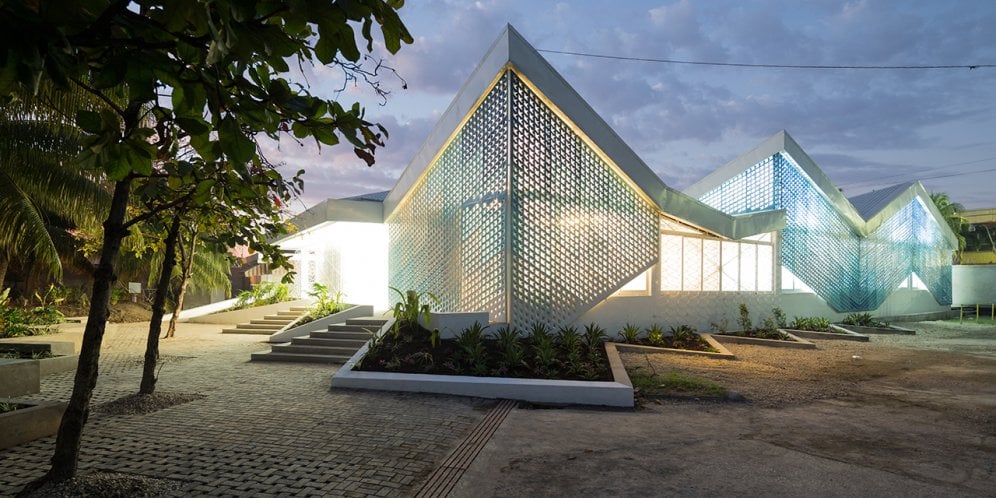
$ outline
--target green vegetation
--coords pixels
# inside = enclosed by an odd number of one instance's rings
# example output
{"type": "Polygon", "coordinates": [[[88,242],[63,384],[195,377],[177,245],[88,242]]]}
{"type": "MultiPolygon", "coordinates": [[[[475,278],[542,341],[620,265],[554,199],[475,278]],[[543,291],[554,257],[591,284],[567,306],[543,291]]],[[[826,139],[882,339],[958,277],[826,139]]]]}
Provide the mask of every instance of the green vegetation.
{"type": "Polygon", "coordinates": [[[315,303],[311,306],[307,315],[297,322],[297,325],[303,325],[308,323],[342,311],[345,307],[343,300],[343,295],[341,292],[331,293],[328,286],[317,282],[312,285],[312,291],[307,294],[315,299],[315,303]]]}
{"type": "MultiPolygon", "coordinates": [[[[534,324],[527,336],[514,327],[504,326],[491,333],[479,322],[465,329],[454,339],[439,340],[437,331],[430,332],[411,319],[407,319],[392,333],[376,338],[371,344],[367,354],[357,366],[358,370],[522,378],[542,378],[584,380],[611,380],[611,374],[604,348],[605,330],[596,324],[587,325],[583,334],[574,326],[561,327],[555,335],[543,324],[534,324]]],[[[422,315],[424,306],[413,300],[410,292],[405,295],[405,301],[398,303],[408,317],[422,315]],[[409,313],[414,309],[418,314],[409,313]]]]}
{"type": "Polygon", "coordinates": [[[253,286],[251,290],[244,290],[238,294],[236,303],[231,309],[238,310],[284,302],[290,300],[290,289],[286,284],[280,283],[263,283],[253,286]]]}
{"type": "Polygon", "coordinates": [[[439,301],[433,293],[425,292],[420,293],[414,290],[409,290],[403,293],[402,291],[393,287],[389,288],[399,295],[401,299],[392,307],[392,311],[395,321],[393,329],[396,339],[399,335],[402,328],[417,328],[419,318],[422,317],[427,327],[430,322],[431,305],[438,305],[439,301]],[[432,302],[427,302],[426,298],[432,302]]]}
{"type": "Polygon", "coordinates": [[[52,306],[39,306],[25,309],[13,306],[9,298],[10,289],[0,290],[0,338],[19,337],[46,334],[52,332],[51,328],[46,326],[60,323],[64,317],[62,313],[52,306]]]}
{"type": "Polygon", "coordinates": [[[870,313],[851,313],[845,317],[842,323],[847,325],[851,325],[869,327],[888,327],[889,323],[876,320],[870,313]]]}
{"type": "Polygon", "coordinates": [[[621,343],[664,348],[679,349],[698,351],[717,352],[707,341],[700,336],[695,328],[687,325],[672,326],[667,333],[660,324],[653,324],[645,330],[645,336],[641,337],[640,330],[636,325],[628,324],[617,334],[621,343]]]}
{"type": "Polygon", "coordinates": [[[794,320],[789,328],[797,330],[825,332],[838,332],[832,328],[830,320],[824,317],[794,317],[794,320]]]}
{"type": "Polygon", "coordinates": [[[641,367],[636,367],[627,370],[631,381],[640,396],[663,396],[704,398],[721,398],[727,395],[727,389],[709,380],[696,377],[677,370],[672,370],[663,374],[659,374],[655,371],[649,371],[641,367]]]}
{"type": "Polygon", "coordinates": [[[12,402],[4,401],[0,401],[0,414],[11,412],[21,408],[22,405],[12,402]]]}
{"type": "Polygon", "coordinates": [[[752,323],[749,310],[745,303],[741,303],[738,307],[739,315],[737,322],[741,326],[741,330],[736,332],[726,332],[720,334],[776,340],[792,340],[789,336],[779,330],[780,323],[784,322],[784,314],[780,308],[773,308],[773,316],[763,320],[761,326],[755,327],[752,323]]]}

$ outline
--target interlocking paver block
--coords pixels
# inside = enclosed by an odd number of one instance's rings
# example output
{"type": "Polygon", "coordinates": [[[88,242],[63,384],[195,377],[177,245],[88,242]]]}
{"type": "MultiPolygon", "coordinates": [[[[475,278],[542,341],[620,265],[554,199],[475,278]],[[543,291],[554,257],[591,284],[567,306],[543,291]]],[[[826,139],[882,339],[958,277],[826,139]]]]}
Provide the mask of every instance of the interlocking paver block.
{"type": "MultiPolygon", "coordinates": [[[[250,353],[264,348],[257,337],[223,334],[218,325],[181,324],[176,338],[161,342],[161,354],[166,360],[159,375],[157,391],[202,394],[203,398],[146,415],[112,416],[93,411],[83,437],[80,471],[107,470],[180,480],[185,484],[175,495],[272,495],[407,496],[486,413],[474,408],[480,401],[452,397],[372,392],[333,391],[328,387],[336,366],[248,362],[250,353]]],[[[100,372],[92,407],[138,391],[147,324],[109,324],[103,345],[100,372]]],[[[12,494],[47,470],[55,439],[49,437],[0,452],[0,495],[12,494]]],[[[66,372],[45,377],[35,399],[67,400],[72,390],[72,373],[66,372]]]]}

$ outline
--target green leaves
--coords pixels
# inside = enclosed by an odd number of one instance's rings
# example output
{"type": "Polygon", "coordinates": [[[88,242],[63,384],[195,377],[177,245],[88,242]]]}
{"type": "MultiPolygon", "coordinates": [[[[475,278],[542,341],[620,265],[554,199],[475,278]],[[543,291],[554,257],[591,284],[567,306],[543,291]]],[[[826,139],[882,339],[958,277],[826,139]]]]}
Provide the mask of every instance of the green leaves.
{"type": "Polygon", "coordinates": [[[79,110],[76,114],[76,123],[79,128],[88,133],[95,134],[99,133],[101,130],[101,118],[99,113],[93,111],[83,110],[79,110]]]}
{"type": "Polygon", "coordinates": [[[255,156],[256,152],[255,142],[245,134],[236,118],[231,114],[221,120],[218,130],[221,147],[230,160],[236,163],[247,163],[255,156]]]}

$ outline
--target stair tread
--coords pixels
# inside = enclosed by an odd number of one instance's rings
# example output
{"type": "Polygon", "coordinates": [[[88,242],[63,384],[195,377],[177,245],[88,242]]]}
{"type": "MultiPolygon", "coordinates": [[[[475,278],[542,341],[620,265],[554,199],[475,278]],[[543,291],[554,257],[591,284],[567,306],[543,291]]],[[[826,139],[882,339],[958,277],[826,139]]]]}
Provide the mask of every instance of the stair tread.
{"type": "Polygon", "coordinates": [[[326,355],[303,354],[297,353],[283,353],[270,351],[270,352],[253,353],[251,357],[252,361],[285,361],[311,363],[336,364],[342,364],[349,360],[350,356],[326,355]]]}

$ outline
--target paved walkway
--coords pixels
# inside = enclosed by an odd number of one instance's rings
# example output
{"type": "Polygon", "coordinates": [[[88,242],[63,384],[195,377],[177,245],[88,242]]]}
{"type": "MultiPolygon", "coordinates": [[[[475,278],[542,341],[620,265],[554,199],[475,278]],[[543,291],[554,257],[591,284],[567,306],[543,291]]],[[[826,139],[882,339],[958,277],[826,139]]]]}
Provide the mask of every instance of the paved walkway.
{"type": "MultiPolygon", "coordinates": [[[[187,483],[176,495],[248,496],[404,496],[412,494],[454,447],[458,446],[494,402],[452,397],[330,390],[330,381],[336,366],[247,362],[251,352],[267,349],[259,336],[221,334],[221,325],[180,324],[175,339],[162,341],[161,354],[165,360],[159,375],[158,392],[201,394],[201,399],[146,415],[110,416],[94,414],[86,426],[81,455],[81,472],[105,470],[181,480],[187,483]]],[[[94,406],[138,391],[147,324],[109,325],[102,348],[101,371],[93,400],[94,406]]],[[[10,495],[45,472],[54,446],[54,436],[0,452],[0,495],[10,495]]],[[[67,400],[73,383],[70,372],[45,377],[38,399],[67,400]]],[[[79,327],[45,339],[79,341],[79,327]]]]}

